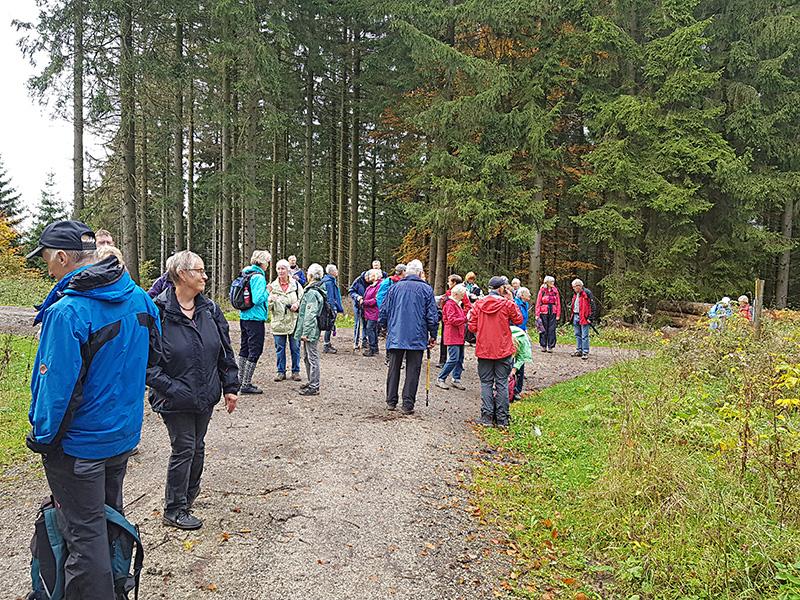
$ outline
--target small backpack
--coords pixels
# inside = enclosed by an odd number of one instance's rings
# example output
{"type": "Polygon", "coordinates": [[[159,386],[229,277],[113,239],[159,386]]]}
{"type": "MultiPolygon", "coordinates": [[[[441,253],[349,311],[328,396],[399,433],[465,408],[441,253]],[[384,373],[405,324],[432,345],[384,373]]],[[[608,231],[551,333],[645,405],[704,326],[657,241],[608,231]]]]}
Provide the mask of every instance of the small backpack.
{"type": "Polygon", "coordinates": [[[332,303],[327,300],[327,293],[322,289],[321,285],[317,284],[308,288],[316,291],[320,294],[323,300],[319,315],[317,315],[318,328],[322,331],[332,331],[336,320],[336,311],[332,303]]]}
{"type": "MultiPolygon", "coordinates": [[[[54,501],[52,497],[42,503],[35,524],[35,529],[31,544],[32,559],[31,564],[32,592],[27,596],[27,600],[62,600],[64,596],[65,574],[65,564],[69,553],[56,521],[56,510],[54,501]]],[[[115,596],[113,600],[128,600],[128,593],[133,589],[135,598],[138,598],[139,582],[143,561],[143,548],[137,527],[133,525],[120,513],[107,505],[105,509],[112,571],[114,579],[115,596]],[[133,574],[131,574],[131,564],[133,564],[133,574]]]]}
{"type": "Polygon", "coordinates": [[[250,271],[246,273],[243,270],[236,279],[232,282],[229,295],[231,303],[234,309],[242,311],[248,310],[254,307],[252,299],[252,294],[250,284],[250,280],[256,271],[250,271]]]}

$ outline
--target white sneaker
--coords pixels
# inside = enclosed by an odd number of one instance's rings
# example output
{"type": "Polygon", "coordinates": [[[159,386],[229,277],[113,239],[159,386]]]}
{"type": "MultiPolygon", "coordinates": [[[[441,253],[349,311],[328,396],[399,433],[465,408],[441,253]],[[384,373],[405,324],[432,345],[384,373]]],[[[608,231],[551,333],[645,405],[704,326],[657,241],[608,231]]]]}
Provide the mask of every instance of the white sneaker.
{"type": "Polygon", "coordinates": [[[441,380],[437,380],[436,382],[436,386],[442,389],[450,389],[450,386],[447,385],[446,381],[441,380]]]}

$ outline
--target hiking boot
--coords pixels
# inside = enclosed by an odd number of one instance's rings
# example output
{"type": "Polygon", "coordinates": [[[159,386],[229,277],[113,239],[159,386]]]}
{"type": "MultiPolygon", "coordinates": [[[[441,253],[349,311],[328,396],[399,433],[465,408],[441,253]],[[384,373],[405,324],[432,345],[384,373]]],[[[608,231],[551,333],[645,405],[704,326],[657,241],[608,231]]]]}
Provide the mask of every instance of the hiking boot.
{"type": "Polygon", "coordinates": [[[300,386],[299,390],[301,390],[301,391],[309,387],[310,384],[309,383],[305,383],[300,386]]]}
{"type": "Polygon", "coordinates": [[[375,356],[376,352],[370,348],[366,348],[362,353],[362,355],[366,357],[370,357],[375,356]]]}
{"type": "Polygon", "coordinates": [[[390,411],[396,411],[397,407],[397,405],[392,405],[387,403],[387,409],[390,411]]]}
{"type": "Polygon", "coordinates": [[[491,417],[486,417],[488,416],[481,415],[481,416],[477,421],[478,424],[485,427],[492,427],[493,425],[493,421],[491,417]]]}
{"type": "Polygon", "coordinates": [[[517,402],[522,400],[520,399],[522,399],[521,394],[514,393],[511,402],[517,402]]]}
{"type": "Polygon", "coordinates": [[[274,379],[275,382],[278,382],[286,380],[286,374],[284,373],[278,373],[274,379]]]}
{"type": "Polygon", "coordinates": [[[323,348],[323,353],[328,353],[335,354],[338,352],[336,348],[334,346],[330,345],[324,345],[323,348]]]}
{"type": "Polygon", "coordinates": [[[584,360],[587,360],[589,358],[589,354],[588,353],[584,353],[581,358],[584,360]]]}
{"type": "Polygon", "coordinates": [[[240,389],[238,393],[241,394],[250,394],[255,395],[264,393],[263,391],[251,383],[243,385],[240,389]]]}
{"type": "Polygon", "coordinates": [[[404,415],[410,415],[414,413],[414,409],[412,407],[411,409],[401,408],[401,413],[404,415]]]}
{"type": "Polygon", "coordinates": [[[384,363],[386,367],[387,366],[389,365],[389,356],[387,355],[386,354],[385,359],[384,363]]]}
{"type": "Polygon", "coordinates": [[[548,348],[547,351],[549,353],[553,353],[554,348],[552,347],[550,348],[548,348]]]}
{"type": "Polygon", "coordinates": [[[293,372],[291,376],[291,380],[296,381],[301,381],[301,377],[299,373],[295,372],[293,372]]]}
{"type": "Polygon", "coordinates": [[[500,429],[504,429],[502,430],[508,429],[509,425],[509,422],[502,422],[504,423],[498,422],[497,424],[497,428],[500,429]]]}
{"type": "Polygon", "coordinates": [[[583,356],[583,352],[581,351],[577,351],[573,353],[569,356],[576,357],[581,357],[583,356]]]}
{"type": "Polygon", "coordinates": [[[190,514],[186,508],[181,508],[175,511],[164,512],[162,520],[163,524],[185,530],[192,530],[201,528],[203,524],[202,520],[199,519],[190,514]]]}
{"type": "Polygon", "coordinates": [[[446,381],[437,379],[436,384],[436,386],[440,388],[445,390],[450,389],[450,385],[447,385],[446,381]]]}
{"type": "Polygon", "coordinates": [[[315,388],[313,388],[309,386],[303,389],[298,393],[303,396],[310,396],[319,395],[319,389],[315,388]]]}
{"type": "Polygon", "coordinates": [[[547,348],[543,347],[542,349],[541,347],[541,352],[546,353],[548,351],[547,348]]]}
{"type": "Polygon", "coordinates": [[[466,388],[459,382],[461,381],[454,381],[451,383],[451,387],[455,389],[461,390],[465,390],[466,388]]]}

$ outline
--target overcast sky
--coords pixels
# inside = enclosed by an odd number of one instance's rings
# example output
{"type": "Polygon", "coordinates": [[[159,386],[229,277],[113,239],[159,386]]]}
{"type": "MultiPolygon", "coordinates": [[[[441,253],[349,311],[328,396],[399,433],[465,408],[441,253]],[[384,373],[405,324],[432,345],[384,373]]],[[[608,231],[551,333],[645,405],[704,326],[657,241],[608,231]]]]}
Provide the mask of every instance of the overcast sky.
{"type": "Polygon", "coordinates": [[[51,119],[49,108],[40,106],[37,100],[30,97],[26,87],[26,80],[37,72],[23,56],[17,45],[20,34],[12,24],[12,20],[35,21],[38,12],[34,0],[0,0],[0,72],[3,76],[3,89],[0,93],[0,159],[12,186],[17,190],[29,211],[38,204],[47,174],[51,170],[55,175],[57,192],[63,202],[71,209],[72,191],[72,127],[70,122],[51,119]]]}

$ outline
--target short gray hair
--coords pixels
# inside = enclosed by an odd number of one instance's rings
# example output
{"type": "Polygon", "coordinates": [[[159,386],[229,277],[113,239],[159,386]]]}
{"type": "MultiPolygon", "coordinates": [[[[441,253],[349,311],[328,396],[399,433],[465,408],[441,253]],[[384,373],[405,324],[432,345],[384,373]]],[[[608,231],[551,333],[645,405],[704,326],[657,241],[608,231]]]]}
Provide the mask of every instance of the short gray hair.
{"type": "Polygon", "coordinates": [[[251,264],[255,265],[259,265],[268,266],[271,262],[271,255],[268,251],[262,250],[256,250],[252,253],[251,260],[251,264]]]}
{"type": "Polygon", "coordinates": [[[577,278],[572,281],[572,286],[580,285],[582,288],[584,284],[582,280],[577,278]]]}
{"type": "Polygon", "coordinates": [[[275,267],[276,269],[279,267],[283,266],[287,268],[288,270],[290,267],[290,265],[287,259],[281,259],[276,263],[275,267]]]}
{"type": "Polygon", "coordinates": [[[544,284],[551,283],[549,282],[555,283],[555,281],[554,277],[550,276],[545,276],[543,282],[544,284]]]}
{"type": "MultiPolygon", "coordinates": [[[[63,250],[70,258],[73,263],[78,264],[90,263],[96,261],[97,259],[96,249],[70,250],[63,250]]],[[[81,236],[81,241],[83,245],[92,244],[95,242],[95,237],[93,233],[86,233],[81,236]]]]}
{"type": "Polygon", "coordinates": [[[522,286],[517,291],[518,296],[520,296],[525,293],[529,294],[530,296],[530,292],[529,288],[522,286]]]}
{"type": "Polygon", "coordinates": [[[424,272],[424,268],[420,260],[415,259],[409,262],[406,266],[406,271],[407,273],[419,276],[424,272]]]}
{"type": "Polygon", "coordinates": [[[397,276],[398,275],[405,272],[406,270],[406,265],[402,263],[398,263],[395,268],[394,272],[397,276]]]}
{"type": "Polygon", "coordinates": [[[513,278],[511,281],[512,286],[516,281],[517,284],[521,284],[521,281],[517,278],[513,278]]]}
{"type": "Polygon", "coordinates": [[[307,274],[309,278],[317,281],[321,280],[324,274],[323,268],[320,264],[316,263],[312,263],[307,270],[307,274]]]}
{"type": "Polygon", "coordinates": [[[367,271],[367,277],[366,277],[368,281],[375,281],[382,278],[382,270],[374,268],[367,271]]]}
{"type": "Polygon", "coordinates": [[[199,255],[189,250],[184,250],[179,252],[178,252],[171,257],[171,263],[168,267],[168,273],[171,281],[175,284],[181,281],[178,275],[178,271],[187,271],[192,268],[195,262],[202,259],[199,255]]]}
{"type": "Polygon", "coordinates": [[[334,270],[338,271],[337,265],[333,264],[328,264],[325,269],[325,272],[332,275],[334,270]]]}

